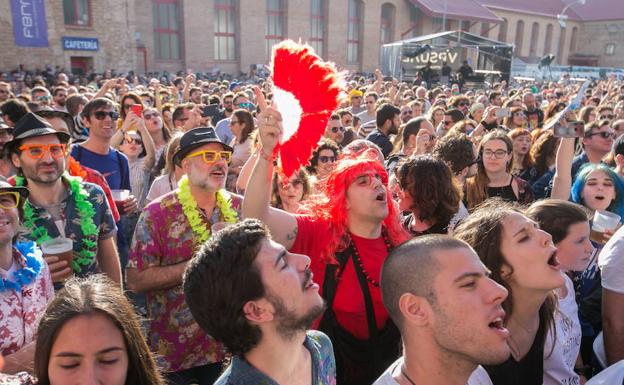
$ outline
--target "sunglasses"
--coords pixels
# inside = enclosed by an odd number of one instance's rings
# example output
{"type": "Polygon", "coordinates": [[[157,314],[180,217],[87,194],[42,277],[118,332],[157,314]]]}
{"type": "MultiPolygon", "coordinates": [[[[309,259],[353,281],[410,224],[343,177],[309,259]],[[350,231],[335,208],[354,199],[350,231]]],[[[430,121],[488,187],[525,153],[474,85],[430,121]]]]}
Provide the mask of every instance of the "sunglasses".
{"type": "Polygon", "coordinates": [[[98,120],[104,120],[107,116],[111,118],[113,120],[117,120],[119,116],[118,112],[112,111],[108,112],[104,111],[97,111],[93,113],[93,116],[98,120]]]}
{"type": "Polygon", "coordinates": [[[331,130],[333,133],[344,132],[345,130],[345,128],[341,126],[337,127],[332,127],[331,130]]]}
{"type": "Polygon", "coordinates": [[[610,114],[606,115],[604,115],[600,116],[600,120],[605,120],[603,119],[612,120],[614,117],[614,115],[610,114]]]}
{"type": "Polygon", "coordinates": [[[201,155],[204,162],[209,164],[214,163],[219,160],[223,160],[229,164],[231,160],[232,156],[232,151],[225,151],[203,150],[205,151],[194,152],[186,157],[193,157],[201,155]]]}
{"type": "Polygon", "coordinates": [[[600,136],[604,139],[615,139],[616,136],[615,133],[611,132],[595,132],[593,133],[587,134],[586,137],[600,136]]]}
{"type": "Polygon", "coordinates": [[[294,179],[292,180],[291,180],[287,183],[280,183],[279,185],[282,190],[286,190],[291,186],[295,187],[298,186],[303,185],[303,181],[300,179],[294,179]]]}
{"type": "Polygon", "coordinates": [[[20,198],[20,193],[13,191],[4,191],[0,193],[0,208],[5,209],[13,209],[18,207],[20,198]]]}
{"type": "Polygon", "coordinates": [[[33,159],[41,159],[47,152],[52,156],[50,157],[57,159],[66,156],[66,144],[49,144],[45,145],[35,144],[29,145],[21,145],[18,149],[26,154],[33,159]]]}
{"type": "Polygon", "coordinates": [[[336,162],[336,157],[334,156],[319,156],[319,161],[322,163],[332,163],[336,162]]]}
{"type": "Polygon", "coordinates": [[[156,113],[144,113],[143,116],[145,120],[150,120],[150,119],[159,117],[160,116],[156,113]]]}
{"type": "Polygon", "coordinates": [[[124,139],[125,143],[132,145],[133,144],[142,145],[143,143],[142,139],[138,138],[134,138],[129,136],[126,136],[124,139]]]}
{"type": "Polygon", "coordinates": [[[465,102],[461,102],[457,105],[460,107],[464,107],[469,105],[470,104],[465,102]]]}
{"type": "Polygon", "coordinates": [[[357,177],[354,182],[357,186],[364,187],[368,187],[372,185],[374,179],[375,180],[376,180],[383,183],[384,182],[382,176],[378,174],[364,174],[357,177]]]}

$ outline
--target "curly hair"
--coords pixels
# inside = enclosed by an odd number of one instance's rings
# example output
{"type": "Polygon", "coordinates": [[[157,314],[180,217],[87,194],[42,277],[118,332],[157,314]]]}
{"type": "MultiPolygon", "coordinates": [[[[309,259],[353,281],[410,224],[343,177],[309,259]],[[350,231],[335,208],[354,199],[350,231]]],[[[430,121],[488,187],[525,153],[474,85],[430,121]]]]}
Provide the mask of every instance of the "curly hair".
{"type": "MultiPolygon", "coordinates": [[[[288,182],[297,181],[302,183],[303,189],[302,201],[307,197],[310,192],[312,188],[310,179],[309,175],[304,168],[300,168],[291,178],[288,182]]],[[[281,179],[275,171],[272,180],[272,189],[271,206],[278,208],[282,208],[282,201],[279,194],[279,190],[278,179],[281,179]]]]}
{"type": "Polygon", "coordinates": [[[531,147],[529,155],[537,172],[536,177],[539,177],[545,174],[555,159],[556,153],[559,142],[559,138],[555,137],[552,131],[546,131],[540,135],[531,147]]]}
{"type": "Polygon", "coordinates": [[[407,158],[399,165],[396,172],[399,183],[403,191],[409,194],[413,202],[410,208],[420,221],[429,221],[433,224],[447,224],[458,211],[462,196],[461,189],[457,181],[453,176],[449,166],[442,160],[426,155],[407,158]]]}
{"type": "Polygon", "coordinates": [[[256,219],[246,219],[241,222],[229,226],[213,235],[201,248],[190,261],[183,277],[183,286],[186,302],[197,324],[208,334],[225,345],[229,352],[235,355],[246,353],[258,344],[262,336],[260,328],[249,323],[243,311],[244,303],[262,298],[265,294],[265,289],[259,269],[255,262],[263,241],[270,238],[269,231],[262,222],[256,219]]]}
{"type": "Polygon", "coordinates": [[[323,150],[331,150],[336,158],[338,157],[339,153],[339,148],[337,144],[333,141],[326,138],[322,138],[319,143],[319,145],[314,151],[310,159],[309,164],[306,168],[309,173],[316,175],[316,170],[318,165],[320,153],[323,150]]]}

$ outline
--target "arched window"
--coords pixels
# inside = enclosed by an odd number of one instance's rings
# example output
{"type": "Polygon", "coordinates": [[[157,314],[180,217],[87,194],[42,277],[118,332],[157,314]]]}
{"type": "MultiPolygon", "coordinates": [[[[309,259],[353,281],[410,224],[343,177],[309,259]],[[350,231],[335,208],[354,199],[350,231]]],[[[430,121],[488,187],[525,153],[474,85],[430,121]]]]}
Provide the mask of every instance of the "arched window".
{"type": "Polygon", "coordinates": [[[352,64],[359,64],[361,56],[361,38],[363,7],[363,2],[360,0],[349,0],[348,11],[348,22],[347,45],[347,63],[352,64]]]}
{"type": "Polygon", "coordinates": [[[532,25],[531,34],[530,47],[529,56],[533,58],[537,56],[537,49],[539,30],[539,24],[535,21],[532,25]]]}
{"type": "Polygon", "coordinates": [[[265,37],[266,41],[266,49],[265,51],[268,59],[270,57],[272,50],[272,46],[285,39],[285,0],[267,0],[267,20],[265,37]]]}
{"type": "Polygon", "coordinates": [[[384,3],[381,8],[381,44],[385,44],[394,41],[394,31],[395,17],[396,9],[394,5],[389,3],[384,3]]]}
{"type": "Polygon", "coordinates": [[[520,19],[517,23],[517,25],[515,37],[515,51],[516,56],[520,57],[522,54],[523,37],[524,29],[524,22],[520,19]]]}
{"type": "Polygon", "coordinates": [[[498,41],[502,42],[506,42],[507,38],[507,36],[508,22],[506,18],[503,18],[503,20],[500,24],[499,26],[498,41]]]}
{"type": "Polygon", "coordinates": [[[577,46],[577,41],[578,29],[577,27],[573,27],[572,29],[570,41],[570,54],[571,54],[575,53],[577,46]]]}
{"type": "Polygon", "coordinates": [[[561,26],[560,31],[559,41],[557,53],[557,58],[556,60],[558,64],[560,64],[564,63],[563,58],[565,44],[566,36],[566,28],[561,26]]]}
{"type": "Polygon", "coordinates": [[[553,30],[553,25],[549,23],[547,26],[544,45],[543,56],[553,53],[551,51],[552,46],[553,30]]]}
{"type": "Polygon", "coordinates": [[[326,10],[327,0],[311,0],[311,29],[309,43],[315,50],[318,55],[325,56],[324,52],[326,31],[326,10]]]}
{"type": "Polygon", "coordinates": [[[238,15],[237,0],[215,0],[214,5],[214,52],[215,60],[220,61],[231,61],[236,60],[237,52],[236,46],[238,29],[237,26],[238,15]]]}

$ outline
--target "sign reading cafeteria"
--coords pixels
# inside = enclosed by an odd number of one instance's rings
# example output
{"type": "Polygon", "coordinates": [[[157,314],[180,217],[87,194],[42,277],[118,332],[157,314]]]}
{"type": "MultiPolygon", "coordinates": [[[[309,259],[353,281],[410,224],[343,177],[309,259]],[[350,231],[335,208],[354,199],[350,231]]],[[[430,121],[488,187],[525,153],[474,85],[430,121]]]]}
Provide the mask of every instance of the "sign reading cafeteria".
{"type": "Polygon", "coordinates": [[[62,45],[64,50],[92,51],[99,51],[99,40],[96,38],[69,37],[68,37],[62,37],[62,45]]]}

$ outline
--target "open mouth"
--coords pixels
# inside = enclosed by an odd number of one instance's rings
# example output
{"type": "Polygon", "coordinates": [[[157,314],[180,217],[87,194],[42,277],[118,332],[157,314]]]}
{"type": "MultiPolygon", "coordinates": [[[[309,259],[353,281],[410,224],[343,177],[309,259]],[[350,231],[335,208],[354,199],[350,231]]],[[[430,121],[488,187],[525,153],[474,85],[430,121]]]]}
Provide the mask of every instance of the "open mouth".
{"type": "Polygon", "coordinates": [[[219,170],[215,170],[210,173],[210,176],[220,177],[224,177],[225,175],[225,171],[218,169],[219,170]]]}
{"type": "Polygon", "coordinates": [[[551,266],[555,268],[559,268],[560,264],[556,256],[556,251],[553,251],[553,252],[547,262],[549,266],[551,266]]]}
{"type": "Polygon", "coordinates": [[[603,201],[605,198],[605,197],[601,195],[597,195],[596,194],[595,199],[599,201],[603,201]]]}
{"type": "Polygon", "coordinates": [[[488,327],[499,330],[504,330],[503,320],[502,317],[498,317],[488,324],[488,327]]]}
{"type": "Polygon", "coordinates": [[[0,228],[3,228],[9,225],[10,222],[6,220],[2,220],[1,222],[0,220],[0,228]]]}
{"type": "Polygon", "coordinates": [[[375,198],[375,200],[382,202],[386,202],[386,193],[384,192],[380,192],[375,198]]]}
{"type": "Polygon", "coordinates": [[[319,288],[318,284],[316,284],[313,280],[313,273],[312,273],[308,270],[306,273],[307,279],[305,282],[304,286],[303,284],[303,289],[304,291],[312,289],[314,289],[318,290],[319,288]]]}

